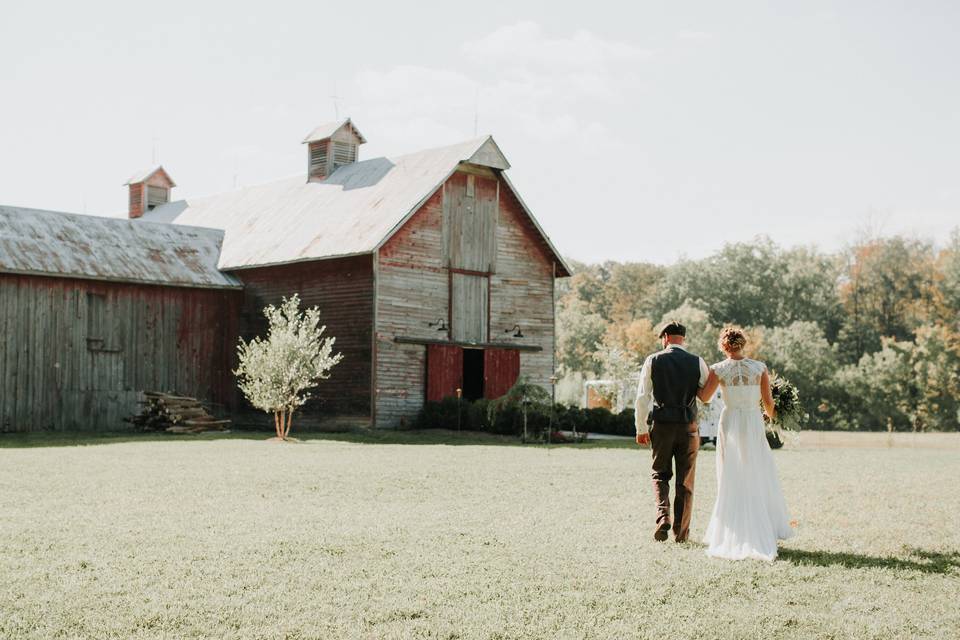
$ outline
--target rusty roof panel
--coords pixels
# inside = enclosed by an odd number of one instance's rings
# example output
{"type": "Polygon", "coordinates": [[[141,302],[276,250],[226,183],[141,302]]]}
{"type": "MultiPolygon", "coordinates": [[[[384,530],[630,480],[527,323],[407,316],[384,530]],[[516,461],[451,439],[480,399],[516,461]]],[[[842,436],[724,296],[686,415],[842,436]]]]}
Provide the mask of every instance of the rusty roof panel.
{"type": "Polygon", "coordinates": [[[55,276],[175,286],[214,288],[241,288],[238,279],[218,271],[217,264],[223,240],[222,230],[57,212],[15,207],[0,206],[0,272],[55,276]]]}

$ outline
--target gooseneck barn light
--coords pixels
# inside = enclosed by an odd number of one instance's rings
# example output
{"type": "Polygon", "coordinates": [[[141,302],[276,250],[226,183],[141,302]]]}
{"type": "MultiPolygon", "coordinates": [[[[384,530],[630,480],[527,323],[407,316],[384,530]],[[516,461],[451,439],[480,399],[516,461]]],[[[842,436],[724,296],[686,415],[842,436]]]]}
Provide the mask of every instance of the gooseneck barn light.
{"type": "Polygon", "coordinates": [[[436,327],[438,331],[448,331],[448,327],[446,326],[445,321],[441,318],[434,322],[429,322],[428,325],[430,327],[436,327]]]}

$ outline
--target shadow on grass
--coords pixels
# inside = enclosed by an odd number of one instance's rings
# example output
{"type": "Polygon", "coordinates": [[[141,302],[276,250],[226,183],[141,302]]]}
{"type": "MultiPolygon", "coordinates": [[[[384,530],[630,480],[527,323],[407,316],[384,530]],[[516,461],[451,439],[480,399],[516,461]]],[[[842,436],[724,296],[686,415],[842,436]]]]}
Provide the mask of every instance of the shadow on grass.
{"type": "MultiPolygon", "coordinates": [[[[242,440],[265,441],[273,435],[272,431],[249,431],[240,429],[225,433],[210,432],[196,435],[141,432],[61,432],[11,433],[0,434],[0,448],[26,448],[101,445],[123,443],[161,442],[208,442],[216,440],[242,440]]],[[[546,448],[544,443],[522,444],[518,438],[479,432],[436,430],[358,430],[345,432],[297,432],[290,434],[303,442],[333,441],[361,444],[441,445],[456,446],[522,446],[546,448]]],[[[579,443],[551,443],[551,447],[583,449],[608,448],[637,448],[634,442],[598,440],[579,443]]]]}
{"type": "Polygon", "coordinates": [[[890,569],[902,571],[915,571],[923,573],[944,575],[954,573],[960,566],[960,552],[933,552],[915,548],[905,549],[905,557],[882,557],[840,552],[807,551],[783,548],[779,552],[779,559],[801,566],[818,566],[827,567],[838,566],[855,569],[890,569]]]}

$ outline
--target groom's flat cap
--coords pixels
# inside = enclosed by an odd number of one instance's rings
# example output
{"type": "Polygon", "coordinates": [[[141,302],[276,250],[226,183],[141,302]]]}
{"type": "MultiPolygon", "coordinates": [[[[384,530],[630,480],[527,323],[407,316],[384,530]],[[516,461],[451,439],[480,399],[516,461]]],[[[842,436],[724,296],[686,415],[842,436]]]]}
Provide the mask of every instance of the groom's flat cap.
{"type": "Polygon", "coordinates": [[[670,321],[664,325],[659,334],[659,337],[662,338],[666,335],[673,335],[685,337],[686,329],[683,325],[676,321],[670,321]]]}

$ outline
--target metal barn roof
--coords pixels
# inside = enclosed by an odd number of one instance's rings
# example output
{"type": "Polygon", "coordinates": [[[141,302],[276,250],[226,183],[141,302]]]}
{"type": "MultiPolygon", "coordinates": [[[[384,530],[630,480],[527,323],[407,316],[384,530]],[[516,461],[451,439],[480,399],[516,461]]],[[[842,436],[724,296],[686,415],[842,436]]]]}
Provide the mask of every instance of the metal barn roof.
{"type": "Polygon", "coordinates": [[[178,286],[213,288],[241,288],[241,282],[217,269],[223,234],[221,230],[100,217],[6,206],[0,206],[0,272],[178,286]]]}
{"type": "MultiPolygon", "coordinates": [[[[213,196],[167,203],[144,214],[143,220],[218,228],[226,231],[218,267],[228,270],[371,253],[390,237],[444,182],[463,161],[505,170],[509,164],[491,137],[486,136],[465,142],[393,158],[376,158],[342,166],[321,182],[308,182],[301,176],[213,196]]],[[[564,270],[569,269],[527,209],[533,223],[564,270]]]]}

